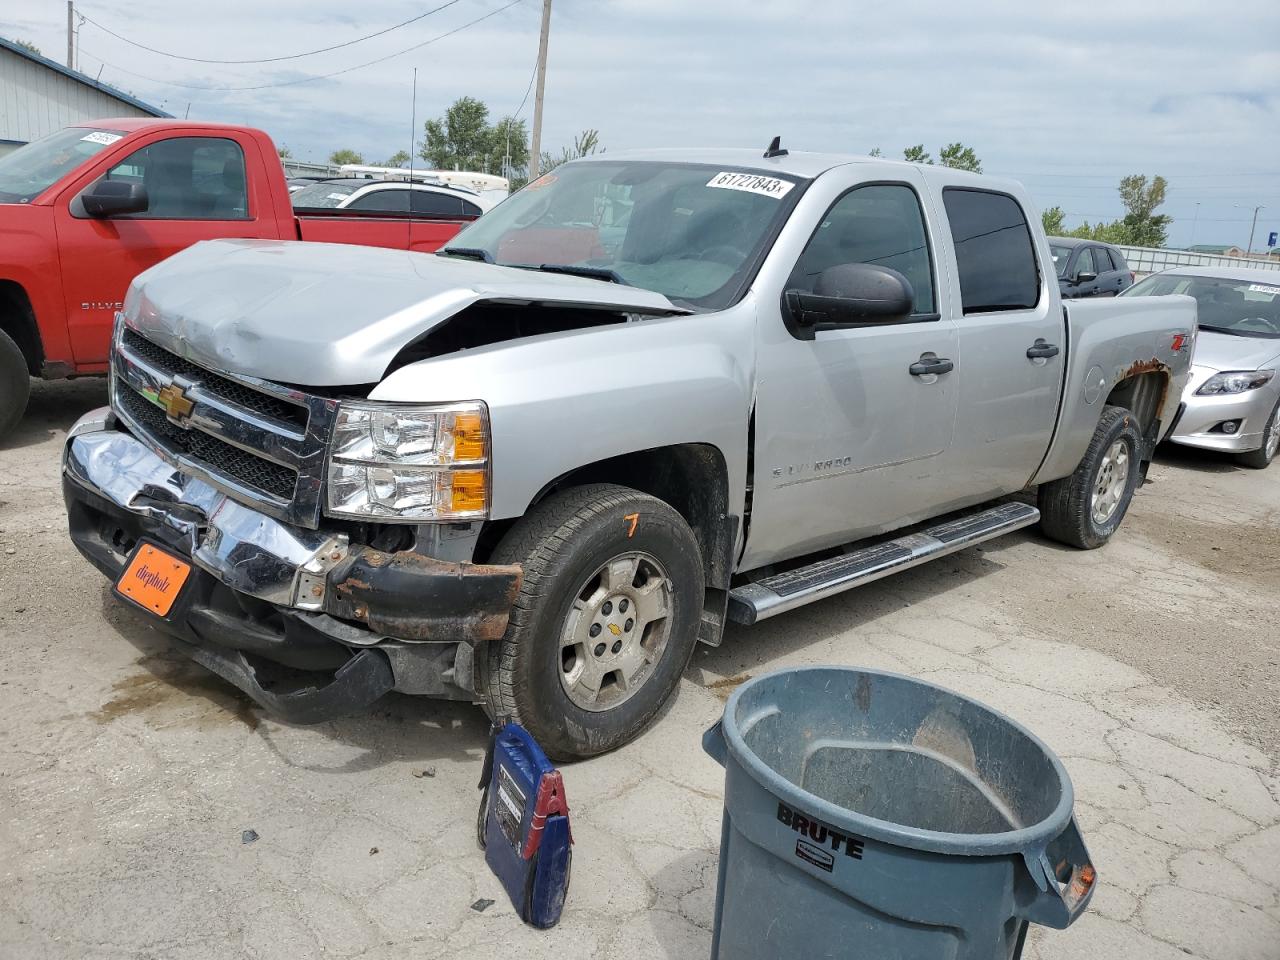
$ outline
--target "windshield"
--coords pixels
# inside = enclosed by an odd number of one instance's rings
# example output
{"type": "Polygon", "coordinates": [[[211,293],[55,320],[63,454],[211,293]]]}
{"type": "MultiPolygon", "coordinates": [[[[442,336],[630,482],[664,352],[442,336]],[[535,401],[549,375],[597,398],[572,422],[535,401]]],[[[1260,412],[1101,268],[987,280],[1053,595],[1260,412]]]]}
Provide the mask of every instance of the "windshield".
{"type": "Polygon", "coordinates": [[[656,292],[687,305],[719,310],[740,296],[773,229],[784,218],[799,191],[792,192],[798,180],[753,172],[725,170],[703,165],[651,162],[589,161],[564,165],[536,180],[458,234],[445,250],[459,248],[501,264],[527,267],[568,266],[656,292]]]}
{"type": "Polygon", "coordinates": [[[1182,275],[1157,274],[1144,279],[1125,291],[1121,296],[1162,296],[1186,293],[1197,301],[1198,324],[1200,329],[1240,336],[1280,339],[1280,272],[1275,283],[1182,275]]]}
{"type": "Polygon", "coordinates": [[[1050,248],[1055,267],[1058,277],[1064,277],[1066,272],[1068,263],[1073,247],[1051,244],[1050,248]]]}
{"type": "Polygon", "coordinates": [[[319,182],[302,188],[292,194],[291,198],[294,208],[335,208],[357,190],[359,186],[347,184],[319,182]]]}
{"type": "Polygon", "coordinates": [[[0,203],[28,203],[54,183],[86,160],[122,138],[125,134],[121,131],[80,127],[69,127],[24,146],[0,158],[0,203]]]}

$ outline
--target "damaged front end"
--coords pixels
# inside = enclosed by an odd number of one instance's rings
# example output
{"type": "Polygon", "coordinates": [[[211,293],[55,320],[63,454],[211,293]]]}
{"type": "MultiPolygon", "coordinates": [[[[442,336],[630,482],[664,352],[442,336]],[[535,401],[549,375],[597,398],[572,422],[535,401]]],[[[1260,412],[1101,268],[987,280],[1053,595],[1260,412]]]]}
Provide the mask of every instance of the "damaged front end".
{"type": "Polygon", "coordinates": [[[522,578],[519,566],[476,564],[427,556],[411,534],[405,549],[382,550],[356,539],[369,526],[335,523],[311,529],[268,516],[226,495],[204,480],[178,470],[140,440],[118,428],[114,415],[105,410],[88,414],[70,432],[64,456],[63,483],[72,538],[80,552],[114,582],[125,569],[137,544],[148,541],[192,564],[192,574],[167,617],[150,619],[176,638],[185,653],[234,684],[271,712],[296,722],[316,722],[361,709],[389,691],[475,701],[474,645],[501,637],[522,578]]]}

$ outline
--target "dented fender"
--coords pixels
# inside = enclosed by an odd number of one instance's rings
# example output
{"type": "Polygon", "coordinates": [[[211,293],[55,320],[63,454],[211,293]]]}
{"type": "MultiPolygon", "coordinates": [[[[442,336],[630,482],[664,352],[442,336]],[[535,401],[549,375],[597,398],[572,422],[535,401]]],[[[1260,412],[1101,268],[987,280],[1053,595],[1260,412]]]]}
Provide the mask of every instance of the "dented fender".
{"type": "Polygon", "coordinates": [[[494,565],[443,561],[411,551],[389,553],[361,546],[330,573],[325,610],[333,616],[365,623],[371,630],[401,639],[424,641],[486,641],[499,639],[505,632],[511,608],[522,584],[522,568],[518,565],[494,565]]]}

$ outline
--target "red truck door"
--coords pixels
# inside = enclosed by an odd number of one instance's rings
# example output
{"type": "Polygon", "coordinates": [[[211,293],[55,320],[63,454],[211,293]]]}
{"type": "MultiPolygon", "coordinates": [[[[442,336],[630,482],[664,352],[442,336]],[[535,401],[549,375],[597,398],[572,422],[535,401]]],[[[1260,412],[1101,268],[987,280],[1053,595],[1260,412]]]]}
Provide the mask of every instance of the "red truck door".
{"type": "Polygon", "coordinates": [[[66,189],[56,202],[55,216],[71,345],[77,367],[91,370],[107,361],[111,325],[131,280],[142,271],[200,240],[223,238],[280,238],[280,228],[257,143],[250,137],[229,131],[190,131],[158,133],[141,141],[137,149],[105,170],[95,169],[66,189]],[[103,220],[88,215],[79,199],[84,190],[103,177],[143,183],[149,199],[147,211],[103,220]]]}

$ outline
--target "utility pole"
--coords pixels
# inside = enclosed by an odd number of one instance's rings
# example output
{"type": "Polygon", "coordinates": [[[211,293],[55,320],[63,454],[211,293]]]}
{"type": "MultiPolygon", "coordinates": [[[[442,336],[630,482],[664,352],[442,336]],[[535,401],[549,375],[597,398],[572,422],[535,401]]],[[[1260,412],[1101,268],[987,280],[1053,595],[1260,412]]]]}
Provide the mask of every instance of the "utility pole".
{"type": "Polygon", "coordinates": [[[1265,208],[1262,204],[1254,207],[1248,247],[1247,253],[1250,257],[1252,254],[1252,246],[1258,213],[1260,210],[1265,208]]]}
{"type": "Polygon", "coordinates": [[[531,139],[531,153],[529,165],[529,181],[536,179],[539,174],[543,101],[551,7],[552,0],[544,0],[541,22],[541,29],[536,76],[536,88],[533,127],[531,139]]]}
{"type": "Polygon", "coordinates": [[[67,40],[66,63],[68,69],[74,69],[74,4],[73,0],[67,0],[67,40]]]}
{"type": "Polygon", "coordinates": [[[1195,212],[1191,234],[1191,241],[1189,246],[1194,246],[1195,241],[1196,229],[1198,222],[1198,214],[1201,203],[1198,200],[1195,204],[1195,212]]]}

